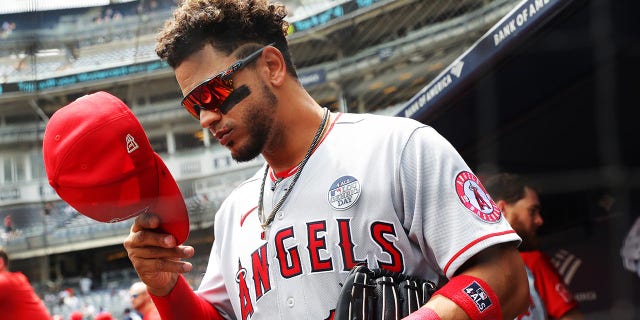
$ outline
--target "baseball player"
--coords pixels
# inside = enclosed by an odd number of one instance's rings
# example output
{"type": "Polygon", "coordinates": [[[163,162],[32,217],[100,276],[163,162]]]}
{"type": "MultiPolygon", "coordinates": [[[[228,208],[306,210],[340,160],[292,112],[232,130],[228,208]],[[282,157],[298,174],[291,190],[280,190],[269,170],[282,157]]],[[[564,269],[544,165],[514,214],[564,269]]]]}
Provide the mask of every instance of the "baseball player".
{"type": "Polygon", "coordinates": [[[254,176],[238,186],[222,204],[215,218],[215,239],[204,278],[194,293],[181,274],[193,269],[187,259],[194,255],[194,248],[177,244],[173,236],[158,232],[159,217],[148,213],[137,217],[124,244],[135,269],[147,287],[163,319],[332,319],[343,281],[355,265],[365,265],[435,281],[440,277],[449,279],[426,304],[407,319],[512,319],[527,309],[528,289],[525,270],[516,248],[520,240],[477,179],[453,147],[432,128],[411,119],[359,114],[333,113],[319,106],[300,84],[288,50],[284,6],[266,1],[186,0],[158,36],[157,52],[174,70],[184,97],[183,106],[226,147],[236,161],[247,161],[261,154],[267,162],[254,176]]]}
{"type": "Polygon", "coordinates": [[[526,182],[523,177],[508,173],[502,173],[488,177],[485,184],[488,191],[493,196],[494,200],[514,229],[520,236],[522,240],[519,250],[525,264],[529,283],[530,295],[530,303],[527,311],[519,315],[517,319],[541,319],[583,319],[577,302],[569,291],[561,277],[546,255],[539,250],[538,238],[536,234],[537,229],[544,223],[540,213],[541,205],[536,190],[526,182]]]}
{"type": "Polygon", "coordinates": [[[146,286],[144,283],[137,281],[130,286],[129,290],[129,294],[131,305],[136,311],[140,316],[142,316],[141,320],[161,320],[160,316],[156,308],[148,294],[146,286]]]}
{"type": "Polygon", "coordinates": [[[28,278],[20,272],[10,272],[9,265],[10,260],[8,255],[1,246],[0,249],[0,314],[2,319],[50,319],[50,314],[43,302],[36,293],[30,283],[28,278]]]}

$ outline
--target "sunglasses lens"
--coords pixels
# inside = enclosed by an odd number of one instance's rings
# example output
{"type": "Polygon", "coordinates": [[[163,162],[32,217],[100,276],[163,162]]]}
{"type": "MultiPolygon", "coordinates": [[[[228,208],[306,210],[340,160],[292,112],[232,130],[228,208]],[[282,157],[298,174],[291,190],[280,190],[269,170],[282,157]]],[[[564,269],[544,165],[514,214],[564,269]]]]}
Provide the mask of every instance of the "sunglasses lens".
{"type": "Polygon", "coordinates": [[[197,119],[199,119],[199,114],[200,106],[196,104],[188,99],[185,99],[182,104],[183,104],[184,108],[193,116],[197,119]]]}
{"type": "Polygon", "coordinates": [[[183,105],[191,115],[192,115],[199,120],[200,109],[208,110],[212,111],[219,108],[220,106],[227,98],[233,90],[233,86],[229,80],[223,80],[219,77],[215,77],[200,85],[191,92],[183,101],[183,105]]]}

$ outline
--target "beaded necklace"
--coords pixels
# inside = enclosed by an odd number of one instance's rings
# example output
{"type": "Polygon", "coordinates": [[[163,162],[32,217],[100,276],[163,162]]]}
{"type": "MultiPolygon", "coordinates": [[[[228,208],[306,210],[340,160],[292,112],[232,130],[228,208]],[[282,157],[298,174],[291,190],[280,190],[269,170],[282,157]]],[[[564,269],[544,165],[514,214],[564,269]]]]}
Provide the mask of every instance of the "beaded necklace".
{"type": "Polygon", "coordinates": [[[290,194],[302,171],[306,163],[319,142],[320,138],[327,127],[329,111],[326,107],[321,124],[316,132],[313,140],[303,159],[300,163],[297,171],[292,179],[292,181],[285,193],[272,209],[270,213],[266,218],[264,215],[264,208],[263,204],[264,190],[269,169],[269,165],[266,166],[262,182],[259,199],[258,210],[258,215],[263,230],[260,237],[265,240],[265,230],[270,225],[274,218],[276,213],[282,206],[287,198],[290,194]]]}

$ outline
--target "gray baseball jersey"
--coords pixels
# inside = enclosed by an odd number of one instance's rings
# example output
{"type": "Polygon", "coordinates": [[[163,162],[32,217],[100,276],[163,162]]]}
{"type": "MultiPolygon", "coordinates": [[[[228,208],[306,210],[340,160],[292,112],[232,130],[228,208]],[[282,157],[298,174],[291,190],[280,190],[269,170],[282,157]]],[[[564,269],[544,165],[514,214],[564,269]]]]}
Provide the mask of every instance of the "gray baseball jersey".
{"type": "MultiPolygon", "coordinates": [[[[354,265],[366,262],[370,267],[402,272],[434,281],[441,275],[451,277],[460,266],[476,253],[495,244],[520,240],[470,169],[451,145],[431,127],[410,119],[363,114],[338,114],[324,139],[308,161],[288,198],[264,233],[259,220],[257,209],[264,168],[234,190],[221,206],[215,218],[215,239],[206,272],[197,293],[216,307],[225,316],[238,319],[331,319],[341,287],[341,283],[354,265]]],[[[269,174],[264,190],[264,211],[268,214],[290,186],[292,170],[276,185],[273,173],[269,174]]]]}

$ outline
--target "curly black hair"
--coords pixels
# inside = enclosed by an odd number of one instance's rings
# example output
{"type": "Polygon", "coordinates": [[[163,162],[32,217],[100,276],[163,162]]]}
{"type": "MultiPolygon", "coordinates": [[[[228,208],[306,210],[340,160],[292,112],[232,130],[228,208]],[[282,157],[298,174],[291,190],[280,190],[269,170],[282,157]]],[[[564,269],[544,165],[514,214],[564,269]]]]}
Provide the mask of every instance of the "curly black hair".
{"type": "Polygon", "coordinates": [[[525,188],[536,190],[537,188],[526,178],[517,174],[511,173],[499,173],[488,177],[482,182],[486,190],[490,194],[494,201],[504,200],[507,203],[512,204],[525,197],[525,188]]]}
{"type": "MultiPolygon", "coordinates": [[[[282,52],[289,73],[297,78],[296,71],[289,52],[286,36],[289,25],[284,19],[286,15],[286,7],[280,3],[271,3],[267,0],[184,0],[181,5],[173,14],[173,18],[167,21],[157,37],[156,53],[173,68],[179,66],[188,56],[201,49],[207,44],[226,54],[230,54],[246,44],[265,45],[272,43],[282,52]]],[[[244,49],[239,55],[246,54],[244,49]]]]}

